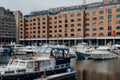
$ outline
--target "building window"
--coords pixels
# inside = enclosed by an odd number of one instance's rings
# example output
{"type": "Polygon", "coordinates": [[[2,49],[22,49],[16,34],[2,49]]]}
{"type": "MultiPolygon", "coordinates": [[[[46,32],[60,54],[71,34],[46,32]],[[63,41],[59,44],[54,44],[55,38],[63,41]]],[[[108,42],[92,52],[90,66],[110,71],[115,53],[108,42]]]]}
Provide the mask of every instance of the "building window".
{"type": "Polygon", "coordinates": [[[62,23],[61,19],[59,22],[60,23],[62,23]]]}
{"type": "Polygon", "coordinates": [[[81,21],[81,18],[78,18],[77,21],[81,21]]]}
{"type": "Polygon", "coordinates": [[[100,27],[99,30],[104,30],[104,28],[102,27],[100,27]]]}
{"type": "Polygon", "coordinates": [[[74,14],[71,14],[71,17],[74,17],[74,14]]]}
{"type": "Polygon", "coordinates": [[[57,26],[54,26],[54,28],[57,28],[57,26]]]}
{"type": "Polygon", "coordinates": [[[55,16],[54,19],[57,19],[57,16],[55,16]]]}
{"type": "Polygon", "coordinates": [[[49,20],[52,20],[52,17],[49,17],[49,20]]]}
{"type": "Polygon", "coordinates": [[[112,14],[112,10],[110,9],[108,9],[108,14],[112,14]]]}
{"type": "Polygon", "coordinates": [[[105,18],[102,16],[99,17],[101,21],[102,20],[105,18]]]}
{"type": "Polygon", "coordinates": [[[89,26],[89,23],[86,23],[85,26],[89,26]]]}
{"type": "Polygon", "coordinates": [[[68,27],[68,24],[65,24],[65,27],[68,27]]]}
{"type": "Polygon", "coordinates": [[[110,26],[108,26],[108,30],[112,30],[112,27],[110,26]]]}
{"type": "Polygon", "coordinates": [[[87,33],[84,35],[87,37],[91,36],[87,33]]]}
{"type": "Polygon", "coordinates": [[[95,12],[93,12],[93,16],[96,16],[98,14],[95,12]]]}
{"type": "Polygon", "coordinates": [[[57,30],[53,31],[56,33],[57,33],[57,30]]]}
{"type": "Polygon", "coordinates": [[[82,26],[80,25],[82,24],[78,23],[78,27],[82,26]]]}
{"type": "Polygon", "coordinates": [[[40,35],[38,35],[38,38],[40,38],[40,35]]]}
{"type": "Polygon", "coordinates": [[[62,30],[59,30],[59,32],[62,32],[62,30]]]}
{"type": "Polygon", "coordinates": [[[85,21],[89,21],[89,18],[86,18],[85,21]]]}
{"type": "Polygon", "coordinates": [[[64,18],[68,18],[68,15],[66,14],[65,13],[64,18]]]}
{"type": "Polygon", "coordinates": [[[93,37],[97,36],[96,35],[96,33],[93,33],[93,37]]]}
{"type": "Polygon", "coordinates": [[[45,33],[45,31],[42,32],[45,33]]]}
{"type": "Polygon", "coordinates": [[[102,21],[98,24],[101,26],[103,26],[103,22],[102,21]]]}
{"type": "Polygon", "coordinates": [[[93,27],[93,31],[96,31],[98,29],[94,28],[93,27]]]}
{"type": "Polygon", "coordinates": [[[40,29],[40,26],[38,26],[38,29],[40,29]]]}
{"type": "Polygon", "coordinates": [[[74,37],[74,34],[71,34],[71,37],[74,37]]]}
{"type": "Polygon", "coordinates": [[[115,18],[120,18],[120,14],[119,14],[115,16],[117,17],[115,18]]]}
{"type": "Polygon", "coordinates": [[[38,25],[40,25],[40,22],[38,22],[38,25]]]}
{"type": "Polygon", "coordinates": [[[62,16],[59,16],[59,18],[62,18],[62,16]]]}
{"type": "Polygon", "coordinates": [[[108,32],[108,36],[111,36],[112,35],[111,32],[108,32]]]}
{"type": "Polygon", "coordinates": [[[111,20],[108,20],[108,25],[112,24],[111,23],[111,20]]]}
{"type": "Polygon", "coordinates": [[[71,22],[74,22],[74,19],[71,19],[71,22]]]}
{"type": "Polygon", "coordinates": [[[94,16],[93,20],[97,20],[96,16],[95,18],[94,16]]]}
{"type": "Polygon", "coordinates": [[[67,21],[69,20],[65,20],[65,23],[69,22],[67,21]]]}
{"type": "Polygon", "coordinates": [[[40,30],[37,32],[40,33],[40,30]]]}
{"type": "Polygon", "coordinates": [[[62,25],[59,25],[59,28],[62,28],[62,25]]]}
{"type": "Polygon", "coordinates": [[[77,16],[81,16],[80,12],[79,14],[78,12],[77,16]]]}
{"type": "Polygon", "coordinates": [[[89,28],[86,28],[86,31],[89,31],[89,28]]]}
{"type": "Polygon", "coordinates": [[[78,27],[77,31],[81,31],[80,27],[79,29],[78,27]]]}
{"type": "Polygon", "coordinates": [[[112,15],[108,15],[108,19],[111,19],[112,17],[112,15]]]}
{"type": "Polygon", "coordinates": [[[94,26],[98,25],[95,23],[97,22],[93,23],[93,27],[94,26]]]}
{"type": "Polygon", "coordinates": [[[120,24],[120,20],[118,20],[117,19],[116,24],[120,24]]]}
{"type": "Polygon", "coordinates": [[[71,27],[74,27],[74,24],[71,24],[71,27]]]}
{"type": "Polygon", "coordinates": [[[99,36],[103,36],[105,35],[101,32],[100,34],[99,32],[99,36]]]}
{"type": "Polygon", "coordinates": [[[38,18],[38,21],[40,21],[40,18],[38,18]]]}
{"type": "Polygon", "coordinates": [[[42,23],[45,24],[45,22],[42,23]]]}
{"type": "Polygon", "coordinates": [[[74,29],[71,29],[71,32],[74,32],[74,29]]]}
{"type": "Polygon", "coordinates": [[[104,11],[102,10],[98,13],[100,14],[104,14],[104,11]]]}
{"type": "Polygon", "coordinates": [[[45,17],[43,17],[42,20],[45,20],[45,17]]]}
{"type": "Polygon", "coordinates": [[[120,29],[120,26],[117,26],[116,29],[120,29]]]}
{"type": "Polygon", "coordinates": [[[117,32],[116,35],[120,35],[120,32],[117,32]]]}
{"type": "Polygon", "coordinates": [[[36,21],[36,19],[33,19],[33,21],[36,21]]]}
{"type": "Polygon", "coordinates": [[[89,16],[91,14],[87,13],[86,12],[85,16],[89,16]]]}
{"type": "Polygon", "coordinates": [[[37,35],[33,35],[34,39],[36,36],[37,35]]]}
{"type": "Polygon", "coordinates": [[[56,24],[57,24],[57,21],[53,22],[56,24]]]}
{"type": "Polygon", "coordinates": [[[120,8],[119,7],[116,11],[116,12],[120,12],[120,8]]]}
{"type": "Polygon", "coordinates": [[[45,26],[43,26],[43,29],[45,29],[45,26]]]}

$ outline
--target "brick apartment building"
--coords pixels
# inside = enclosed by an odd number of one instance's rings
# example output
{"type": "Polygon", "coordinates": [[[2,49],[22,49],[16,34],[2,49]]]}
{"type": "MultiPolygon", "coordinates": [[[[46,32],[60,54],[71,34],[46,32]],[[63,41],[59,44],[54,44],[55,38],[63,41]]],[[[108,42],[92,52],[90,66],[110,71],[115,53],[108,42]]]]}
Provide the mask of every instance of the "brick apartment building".
{"type": "Polygon", "coordinates": [[[117,0],[110,1],[112,0],[104,0],[103,2],[91,3],[92,4],[81,5],[66,7],[55,8],[41,11],[31,12],[30,14],[26,15],[20,20],[19,31],[19,39],[21,44],[30,45],[35,44],[39,45],[40,44],[53,42],[57,42],[60,44],[65,44],[71,46],[71,45],[75,45],[80,42],[82,41],[87,42],[92,44],[101,45],[106,44],[110,41],[112,41],[114,43],[118,43],[120,39],[120,4],[119,0],[115,1],[117,0]]]}

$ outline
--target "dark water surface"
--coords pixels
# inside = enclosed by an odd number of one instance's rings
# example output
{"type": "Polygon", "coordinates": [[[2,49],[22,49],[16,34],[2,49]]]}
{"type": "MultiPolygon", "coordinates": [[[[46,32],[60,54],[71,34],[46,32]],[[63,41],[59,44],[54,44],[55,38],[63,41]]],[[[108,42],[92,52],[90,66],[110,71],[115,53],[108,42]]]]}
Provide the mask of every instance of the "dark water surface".
{"type": "Polygon", "coordinates": [[[72,62],[71,66],[75,68],[73,69],[77,71],[77,72],[76,76],[77,80],[120,80],[120,60],[118,57],[117,59],[105,60],[79,60],[73,59],[72,62]]]}

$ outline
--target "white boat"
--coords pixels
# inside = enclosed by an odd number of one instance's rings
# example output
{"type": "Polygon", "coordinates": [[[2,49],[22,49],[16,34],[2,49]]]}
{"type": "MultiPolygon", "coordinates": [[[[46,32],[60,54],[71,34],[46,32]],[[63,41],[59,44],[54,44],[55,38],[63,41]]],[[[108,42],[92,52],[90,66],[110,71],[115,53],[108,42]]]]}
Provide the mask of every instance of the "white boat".
{"type": "Polygon", "coordinates": [[[1,80],[32,80],[38,78],[39,78],[44,75],[48,76],[49,75],[60,73],[66,72],[69,68],[70,70],[70,59],[71,59],[69,54],[69,50],[68,48],[54,47],[45,47],[41,48],[40,52],[42,52],[42,56],[36,56],[20,58],[13,57],[9,62],[8,65],[4,66],[0,66],[0,76],[1,80]]]}
{"type": "Polygon", "coordinates": [[[92,52],[92,55],[93,59],[108,59],[117,58],[118,56],[114,53],[114,49],[110,46],[99,46],[96,50],[92,52]]]}
{"type": "Polygon", "coordinates": [[[91,53],[96,49],[91,47],[92,46],[88,46],[88,44],[83,42],[81,43],[80,43],[76,46],[75,47],[77,58],[77,59],[81,59],[92,58],[91,53]]]}

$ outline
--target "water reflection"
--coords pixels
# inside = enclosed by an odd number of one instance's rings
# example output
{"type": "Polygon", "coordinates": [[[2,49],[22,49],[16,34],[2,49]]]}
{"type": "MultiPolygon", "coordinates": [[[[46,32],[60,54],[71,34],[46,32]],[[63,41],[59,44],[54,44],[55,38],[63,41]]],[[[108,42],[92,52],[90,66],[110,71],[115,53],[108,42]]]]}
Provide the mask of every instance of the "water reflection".
{"type": "Polygon", "coordinates": [[[120,80],[120,59],[112,59],[110,60],[72,60],[72,66],[73,66],[76,71],[77,69],[77,77],[76,75],[77,80],[120,80]]]}

